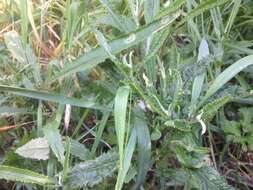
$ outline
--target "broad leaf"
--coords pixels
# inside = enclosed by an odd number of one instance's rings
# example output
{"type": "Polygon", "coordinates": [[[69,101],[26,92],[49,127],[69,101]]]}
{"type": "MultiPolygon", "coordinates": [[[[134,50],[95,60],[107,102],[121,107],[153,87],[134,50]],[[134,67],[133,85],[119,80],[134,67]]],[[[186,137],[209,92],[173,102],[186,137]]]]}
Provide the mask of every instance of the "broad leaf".
{"type": "Polygon", "coordinates": [[[89,159],[90,157],[90,151],[86,148],[84,144],[82,144],[75,140],[71,139],[70,142],[70,153],[74,156],[84,161],[89,159]]]}
{"type": "Polygon", "coordinates": [[[4,34],[4,37],[6,45],[8,49],[11,53],[14,58],[20,63],[23,64],[29,64],[33,67],[34,71],[34,77],[36,80],[37,81],[41,81],[40,73],[39,71],[39,67],[36,62],[36,58],[32,50],[29,45],[26,44],[25,46],[23,45],[19,35],[16,31],[12,30],[4,34]]]}
{"type": "Polygon", "coordinates": [[[227,183],[224,177],[219,174],[217,170],[216,170],[212,167],[204,167],[202,168],[195,171],[197,172],[192,172],[198,179],[198,187],[199,187],[203,190],[235,190],[234,188],[227,184],[227,183]]]}
{"type": "Polygon", "coordinates": [[[40,160],[47,160],[49,157],[49,145],[47,139],[43,138],[35,138],[37,139],[33,139],[24,145],[18,148],[15,152],[21,156],[28,158],[40,160]]]}
{"type": "Polygon", "coordinates": [[[111,176],[116,169],[117,167],[118,155],[114,152],[109,152],[98,157],[94,160],[90,160],[86,162],[81,163],[75,166],[74,167],[70,172],[68,179],[68,184],[72,187],[84,187],[88,186],[91,187],[99,183],[104,179],[109,176],[111,176]]]}

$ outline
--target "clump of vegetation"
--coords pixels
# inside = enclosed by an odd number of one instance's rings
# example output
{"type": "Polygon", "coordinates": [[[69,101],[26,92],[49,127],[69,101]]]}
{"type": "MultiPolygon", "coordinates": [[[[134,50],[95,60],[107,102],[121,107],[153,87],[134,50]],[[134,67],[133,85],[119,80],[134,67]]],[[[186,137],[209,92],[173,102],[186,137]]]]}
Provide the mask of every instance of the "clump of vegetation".
{"type": "Polygon", "coordinates": [[[69,189],[136,189],[169,189],[202,190],[249,189],[253,188],[253,175],[252,171],[253,157],[253,109],[252,85],[253,67],[253,1],[249,0],[88,0],[57,0],[53,1],[39,0],[2,0],[0,4],[0,133],[0,189],[69,189]]]}

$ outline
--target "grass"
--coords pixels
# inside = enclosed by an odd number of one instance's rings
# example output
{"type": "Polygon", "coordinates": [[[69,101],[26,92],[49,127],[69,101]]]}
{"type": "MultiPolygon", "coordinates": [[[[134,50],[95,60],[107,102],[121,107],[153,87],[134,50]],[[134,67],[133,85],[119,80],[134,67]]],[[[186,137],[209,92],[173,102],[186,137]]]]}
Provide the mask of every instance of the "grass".
{"type": "Polygon", "coordinates": [[[17,1],[3,0],[0,3],[0,165],[0,189],[41,189],[46,190],[67,189],[131,189],[192,190],[253,189],[253,175],[252,170],[253,154],[253,98],[252,94],[253,62],[253,2],[249,0],[145,0],[86,0],[61,0],[49,1],[21,0],[17,1]]]}

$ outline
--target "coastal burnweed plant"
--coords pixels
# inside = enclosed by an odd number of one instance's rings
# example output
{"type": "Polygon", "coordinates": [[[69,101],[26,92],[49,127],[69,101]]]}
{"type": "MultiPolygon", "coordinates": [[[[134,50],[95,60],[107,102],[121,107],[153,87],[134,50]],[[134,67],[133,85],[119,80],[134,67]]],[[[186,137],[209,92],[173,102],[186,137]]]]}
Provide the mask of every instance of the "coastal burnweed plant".
{"type": "Polygon", "coordinates": [[[252,130],[253,116],[252,108],[253,102],[252,84],[253,70],[253,1],[248,0],[75,0],[35,1],[31,0],[1,0],[0,5],[0,167],[0,189],[41,189],[45,190],[58,189],[113,189],[117,190],[126,189],[154,189],[215,190],[248,189],[252,188],[253,176],[252,170],[253,152],[252,130]]]}

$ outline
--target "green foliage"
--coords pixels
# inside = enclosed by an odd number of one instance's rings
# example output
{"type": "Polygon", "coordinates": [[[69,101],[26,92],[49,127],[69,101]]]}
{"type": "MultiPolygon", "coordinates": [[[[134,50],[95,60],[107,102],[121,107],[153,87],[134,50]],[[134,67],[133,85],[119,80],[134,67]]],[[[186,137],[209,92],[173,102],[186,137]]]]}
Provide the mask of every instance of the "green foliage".
{"type": "Polygon", "coordinates": [[[37,138],[30,141],[21,147],[18,148],[15,152],[21,156],[25,157],[26,158],[36,159],[41,160],[47,160],[49,157],[49,146],[47,140],[44,138],[37,138]]]}
{"type": "Polygon", "coordinates": [[[7,13],[0,17],[0,108],[0,164],[0,178],[11,181],[9,189],[31,188],[38,189],[148,189],[190,189],[233,189],[226,181],[241,189],[248,189],[252,185],[246,180],[253,177],[248,163],[251,159],[249,152],[253,150],[252,105],[253,50],[252,35],[253,2],[248,0],[196,0],[192,1],[180,0],[167,1],[149,0],[111,0],[83,1],[79,0],[37,1],[0,1],[0,12],[7,13]]]}
{"type": "Polygon", "coordinates": [[[91,160],[81,163],[77,165],[72,168],[69,174],[68,181],[68,185],[71,187],[82,187],[89,186],[91,187],[99,183],[104,179],[109,176],[112,176],[113,172],[115,171],[117,167],[118,157],[117,153],[113,152],[109,152],[109,153],[102,154],[102,155],[93,160],[91,160]]]}
{"type": "Polygon", "coordinates": [[[0,179],[4,179],[14,181],[25,183],[28,183],[42,185],[51,185],[54,183],[48,177],[41,174],[36,173],[32,171],[13,167],[1,165],[0,168],[0,179]]]}
{"type": "Polygon", "coordinates": [[[227,141],[230,143],[240,144],[242,147],[244,151],[252,151],[253,149],[253,143],[252,139],[253,135],[253,128],[252,130],[253,122],[253,108],[240,108],[239,111],[240,120],[238,121],[234,120],[229,120],[225,119],[223,122],[222,130],[225,134],[227,141]]]}

